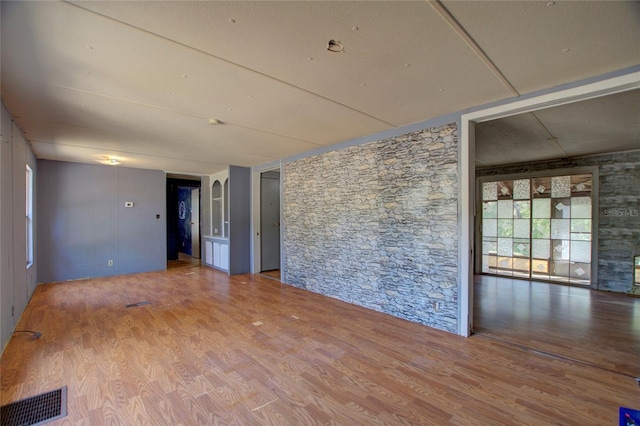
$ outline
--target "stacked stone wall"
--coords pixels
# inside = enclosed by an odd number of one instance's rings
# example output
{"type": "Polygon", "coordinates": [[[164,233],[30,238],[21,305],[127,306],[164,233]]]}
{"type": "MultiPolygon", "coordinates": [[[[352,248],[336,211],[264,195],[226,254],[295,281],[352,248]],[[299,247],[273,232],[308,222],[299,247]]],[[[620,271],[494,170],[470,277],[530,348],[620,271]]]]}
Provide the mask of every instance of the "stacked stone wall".
{"type": "Polygon", "coordinates": [[[458,276],[457,206],[458,202],[458,141],[456,124],[451,124],[380,141],[329,152],[288,163],[284,167],[283,216],[284,236],[283,240],[284,282],[338,299],[451,332],[457,330],[458,276]]]}

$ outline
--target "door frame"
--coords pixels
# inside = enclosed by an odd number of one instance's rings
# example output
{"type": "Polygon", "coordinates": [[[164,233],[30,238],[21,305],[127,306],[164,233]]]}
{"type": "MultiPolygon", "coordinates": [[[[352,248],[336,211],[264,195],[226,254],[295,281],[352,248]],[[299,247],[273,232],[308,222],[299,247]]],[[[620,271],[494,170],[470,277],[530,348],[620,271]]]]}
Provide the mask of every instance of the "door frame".
{"type": "Polygon", "coordinates": [[[279,191],[280,189],[280,216],[281,220],[280,233],[280,265],[281,277],[285,276],[283,260],[283,235],[284,231],[283,214],[283,179],[284,175],[283,170],[283,165],[281,161],[277,161],[252,168],[251,188],[251,247],[251,274],[259,274],[261,270],[261,227],[260,223],[261,217],[260,207],[261,187],[261,174],[270,171],[278,171],[280,174],[279,191]]]}
{"type": "MultiPolygon", "coordinates": [[[[172,199],[169,189],[174,188],[176,192],[179,186],[192,189],[199,188],[200,192],[199,214],[200,218],[199,224],[200,240],[200,258],[202,258],[202,239],[203,207],[202,194],[203,183],[202,176],[196,175],[165,173],[165,218],[165,226],[167,234],[166,243],[166,247],[167,251],[166,256],[167,261],[175,259],[169,259],[170,255],[169,251],[171,242],[171,238],[176,239],[178,219],[176,209],[176,205],[172,204],[178,199],[177,193],[172,199]]],[[[176,257],[181,249],[176,244],[175,251],[176,257]]]]}
{"type": "Polygon", "coordinates": [[[202,195],[201,186],[196,188],[192,188],[190,193],[191,203],[191,213],[190,211],[191,219],[191,256],[194,258],[201,259],[201,255],[202,251],[201,246],[202,229],[201,224],[202,209],[201,207],[202,203],[201,201],[202,195]],[[195,209],[197,213],[197,224],[194,220],[194,208],[193,204],[194,196],[194,191],[197,191],[197,209],[195,209]],[[197,235],[194,239],[194,226],[197,230],[197,235]],[[197,245],[197,250],[194,250],[194,245],[197,245]],[[193,252],[197,251],[197,253],[193,252]]]}
{"type": "Polygon", "coordinates": [[[606,77],[599,81],[584,82],[565,89],[550,89],[554,92],[535,95],[511,102],[462,114],[460,120],[460,135],[459,168],[460,172],[459,231],[459,281],[458,334],[467,337],[471,335],[473,328],[473,286],[474,238],[476,206],[475,201],[475,165],[473,160],[475,156],[475,124],[491,120],[595,98],[640,88],[640,71],[633,71],[626,74],[606,77]]]}
{"type": "Polygon", "coordinates": [[[261,230],[259,239],[261,256],[260,261],[260,272],[272,270],[276,268],[265,269],[265,255],[262,250],[267,246],[271,247],[271,243],[275,244],[277,239],[278,248],[277,252],[278,258],[277,257],[278,262],[271,262],[269,266],[275,266],[277,263],[277,268],[279,271],[281,262],[280,255],[281,236],[280,233],[280,202],[281,192],[280,184],[281,178],[279,170],[273,170],[269,171],[262,171],[260,174],[260,226],[261,230]],[[264,228],[268,226],[265,222],[265,217],[264,201],[273,201],[273,197],[265,197],[269,192],[274,193],[275,188],[271,188],[270,191],[265,191],[265,185],[266,181],[274,181],[276,178],[265,176],[267,174],[273,173],[278,172],[277,183],[277,206],[273,206],[273,210],[269,209],[274,213],[277,208],[278,219],[277,232],[269,232],[270,237],[265,239],[266,231],[264,228]]]}

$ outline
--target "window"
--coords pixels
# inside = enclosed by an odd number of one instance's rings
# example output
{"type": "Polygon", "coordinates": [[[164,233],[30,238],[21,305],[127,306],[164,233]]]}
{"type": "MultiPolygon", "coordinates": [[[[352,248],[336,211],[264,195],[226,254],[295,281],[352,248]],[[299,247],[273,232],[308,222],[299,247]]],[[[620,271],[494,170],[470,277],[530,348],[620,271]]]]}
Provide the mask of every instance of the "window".
{"type": "Polygon", "coordinates": [[[221,183],[217,180],[212,184],[212,226],[213,230],[212,235],[215,236],[223,236],[223,206],[222,199],[223,201],[222,187],[221,183]]]}
{"type": "Polygon", "coordinates": [[[223,188],[223,207],[224,229],[224,237],[229,238],[229,179],[227,178],[224,183],[223,188]]]}
{"type": "Polygon", "coordinates": [[[26,216],[26,264],[27,270],[33,263],[33,192],[33,171],[27,164],[26,166],[26,216]]]}
{"type": "Polygon", "coordinates": [[[482,208],[482,272],[492,274],[590,285],[592,218],[592,174],[576,175],[553,176],[485,181],[481,184],[482,208]]]}
{"type": "Polygon", "coordinates": [[[634,284],[638,286],[640,286],[640,256],[635,256],[634,259],[634,272],[635,270],[634,279],[634,284]]]}

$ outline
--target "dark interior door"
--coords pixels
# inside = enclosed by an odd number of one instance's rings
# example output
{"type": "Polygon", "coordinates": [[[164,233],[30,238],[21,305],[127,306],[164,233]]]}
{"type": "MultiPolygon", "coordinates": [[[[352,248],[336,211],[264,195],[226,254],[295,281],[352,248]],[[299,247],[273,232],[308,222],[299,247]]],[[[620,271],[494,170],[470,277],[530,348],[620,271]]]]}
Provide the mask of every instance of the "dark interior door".
{"type": "Polygon", "coordinates": [[[276,171],[261,173],[261,271],[275,270],[280,268],[280,173],[276,171]]]}

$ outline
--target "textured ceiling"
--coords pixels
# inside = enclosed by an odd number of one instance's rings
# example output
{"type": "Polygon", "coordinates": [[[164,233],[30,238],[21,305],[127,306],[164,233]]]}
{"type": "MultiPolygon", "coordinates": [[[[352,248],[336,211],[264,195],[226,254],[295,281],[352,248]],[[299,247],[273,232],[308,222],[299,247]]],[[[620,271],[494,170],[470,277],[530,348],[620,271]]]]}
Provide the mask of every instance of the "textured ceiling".
{"type": "Polygon", "coordinates": [[[481,167],[573,157],[611,152],[616,152],[640,149],[640,89],[541,110],[476,124],[476,164],[481,167]]]}
{"type": "MultiPolygon", "coordinates": [[[[231,164],[251,166],[524,93],[640,64],[640,3],[634,2],[241,2],[2,2],[1,78],[3,100],[25,133],[38,158],[93,162],[116,156],[124,165],[180,173],[211,174],[231,164]],[[327,52],[327,42],[333,38],[345,47],[342,53],[327,52]],[[223,122],[219,125],[208,124],[211,117],[223,122]]],[[[505,119],[485,132],[491,139],[478,140],[478,165],[489,165],[496,161],[490,150],[499,151],[500,162],[523,161],[521,146],[529,146],[542,159],[602,150],[603,139],[585,139],[568,131],[569,126],[557,112],[505,119]],[[533,135],[535,139],[507,141],[501,136],[510,132],[512,136],[533,135]]],[[[617,150],[638,148],[637,94],[623,99],[636,115],[611,113],[606,123],[621,130],[617,150]]],[[[565,112],[578,123],[580,110],[567,105],[565,112]]],[[[619,101],[601,99],[593,102],[605,102],[613,108],[619,101]]]]}

